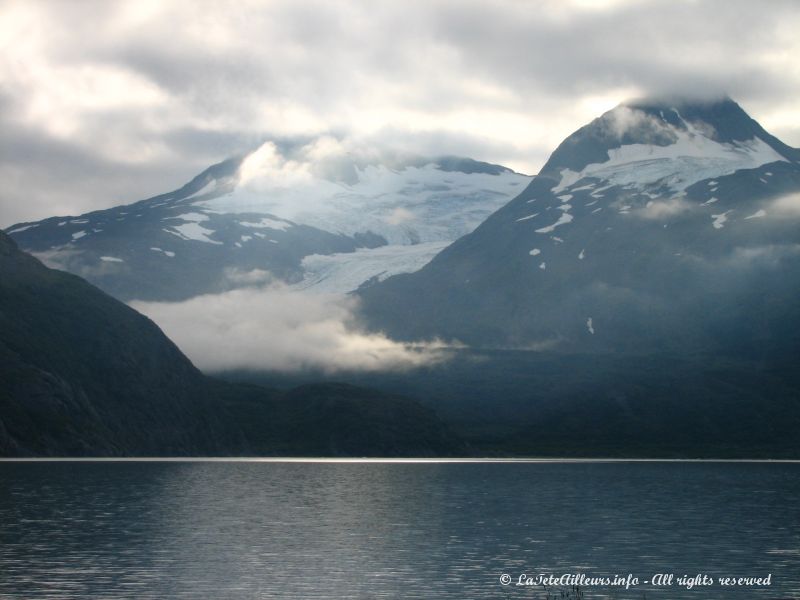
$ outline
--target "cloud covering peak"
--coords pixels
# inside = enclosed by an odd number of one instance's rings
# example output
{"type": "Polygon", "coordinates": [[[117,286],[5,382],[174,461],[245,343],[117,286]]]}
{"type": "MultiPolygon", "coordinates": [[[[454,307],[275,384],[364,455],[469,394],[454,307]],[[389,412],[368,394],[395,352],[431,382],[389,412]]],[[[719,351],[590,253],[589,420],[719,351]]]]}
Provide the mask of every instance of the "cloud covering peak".
{"type": "Polygon", "coordinates": [[[9,0],[0,7],[0,122],[4,143],[0,147],[0,176],[4,182],[0,226],[57,214],[76,214],[146,197],[177,187],[210,164],[254,147],[267,139],[350,138],[430,156],[456,154],[505,165],[523,172],[536,172],[552,149],[573,130],[629,97],[657,94],[732,95],[767,128],[790,144],[800,145],[796,101],[800,86],[798,67],[800,14],[794,1],[776,0],[766,5],[742,0],[711,0],[704,2],[551,0],[534,5],[512,1],[350,2],[243,1],[232,4],[204,1],[87,0],[79,3],[9,0]]]}

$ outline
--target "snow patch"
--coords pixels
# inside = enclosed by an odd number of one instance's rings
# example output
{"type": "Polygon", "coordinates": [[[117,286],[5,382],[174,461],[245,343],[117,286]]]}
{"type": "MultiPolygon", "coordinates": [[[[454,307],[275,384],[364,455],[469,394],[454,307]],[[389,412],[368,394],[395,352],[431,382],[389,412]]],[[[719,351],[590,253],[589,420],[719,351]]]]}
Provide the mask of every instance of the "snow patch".
{"type": "Polygon", "coordinates": [[[762,218],[766,216],[767,214],[765,210],[761,209],[755,213],[749,216],[745,217],[745,220],[753,219],[758,218],[762,218]]]}
{"type": "MultiPolygon", "coordinates": [[[[608,160],[601,163],[591,163],[578,172],[567,169],[561,170],[561,181],[552,191],[556,193],[587,177],[594,177],[613,184],[642,188],[656,183],[665,185],[675,192],[680,192],[696,182],[713,177],[728,175],[742,169],[754,169],[768,163],[788,161],[757,136],[749,140],[721,143],[714,141],[686,123],[688,131],[665,124],[664,129],[676,139],[675,143],[665,146],[642,144],[630,144],[608,150],[608,160]]],[[[717,184],[716,180],[711,180],[708,185],[717,184]]]]}
{"type": "Polygon", "coordinates": [[[209,235],[214,233],[214,231],[205,228],[196,222],[189,222],[182,225],[172,226],[172,230],[166,229],[165,230],[178,236],[185,240],[190,240],[219,245],[223,245],[223,242],[213,240],[208,237],[209,235]]]}
{"type": "Polygon", "coordinates": [[[539,269],[544,270],[546,270],[546,262],[541,262],[539,266],[539,269]]]}
{"type": "Polygon", "coordinates": [[[164,220],[171,219],[180,219],[189,222],[194,222],[196,223],[206,221],[209,219],[208,215],[200,213],[195,212],[187,213],[172,217],[169,217],[164,220]]]}
{"type": "Polygon", "coordinates": [[[593,335],[595,334],[595,330],[593,326],[593,318],[589,317],[586,322],[587,329],[589,333],[593,335]]]}
{"type": "Polygon", "coordinates": [[[274,218],[264,217],[257,221],[240,221],[239,224],[249,228],[264,228],[285,231],[294,225],[287,221],[272,219],[274,218]]]}
{"type": "Polygon", "coordinates": [[[583,260],[585,257],[585,249],[582,249],[579,254],[578,257],[579,260],[583,260]]]}
{"type": "Polygon", "coordinates": [[[573,215],[566,212],[563,212],[557,221],[551,225],[535,230],[538,233],[550,233],[554,231],[557,227],[570,223],[573,219],[573,215]]]}
{"type": "Polygon", "coordinates": [[[73,233],[71,236],[73,241],[77,240],[85,236],[86,236],[86,231],[80,231],[73,233]]]}
{"type": "Polygon", "coordinates": [[[36,224],[32,224],[19,227],[16,228],[11,230],[7,230],[6,233],[9,234],[18,233],[29,229],[34,228],[39,226],[39,223],[34,223],[36,224]]]}
{"type": "Polygon", "coordinates": [[[100,256],[100,260],[106,262],[124,262],[124,260],[116,257],[110,256],[100,256]]]}
{"type": "Polygon", "coordinates": [[[535,214],[528,215],[518,219],[515,220],[518,222],[523,221],[534,218],[535,217],[539,215],[539,213],[533,213],[535,214]]]}
{"type": "Polygon", "coordinates": [[[733,211],[729,210],[723,213],[712,215],[713,222],[712,224],[715,229],[720,229],[724,227],[724,224],[728,219],[727,215],[733,211]]]}
{"type": "Polygon", "coordinates": [[[171,251],[165,251],[158,247],[151,247],[150,250],[153,251],[162,253],[169,257],[174,257],[175,253],[171,251]]]}
{"type": "Polygon", "coordinates": [[[535,248],[529,251],[529,255],[534,256],[536,256],[540,254],[541,252],[539,248],[535,248]]]}

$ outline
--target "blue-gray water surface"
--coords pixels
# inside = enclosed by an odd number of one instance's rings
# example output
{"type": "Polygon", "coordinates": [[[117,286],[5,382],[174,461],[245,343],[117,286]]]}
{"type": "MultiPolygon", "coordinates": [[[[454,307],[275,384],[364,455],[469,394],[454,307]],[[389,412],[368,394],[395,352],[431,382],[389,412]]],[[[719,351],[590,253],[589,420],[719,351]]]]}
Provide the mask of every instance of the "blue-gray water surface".
{"type": "MultiPolygon", "coordinates": [[[[432,463],[230,462],[0,462],[0,598],[192,599],[547,598],[543,587],[518,586],[519,576],[582,574],[587,577],[638,577],[636,587],[585,586],[585,598],[800,598],[800,464],[628,462],[598,463],[432,463]],[[769,585],[720,587],[718,577],[769,577],[769,585]],[[680,576],[711,576],[715,584],[689,589],[677,581],[680,576]],[[655,574],[674,575],[671,585],[652,586],[655,574]],[[508,586],[499,582],[504,573],[512,579],[508,586]]],[[[555,596],[568,588],[550,585],[555,596]]]]}

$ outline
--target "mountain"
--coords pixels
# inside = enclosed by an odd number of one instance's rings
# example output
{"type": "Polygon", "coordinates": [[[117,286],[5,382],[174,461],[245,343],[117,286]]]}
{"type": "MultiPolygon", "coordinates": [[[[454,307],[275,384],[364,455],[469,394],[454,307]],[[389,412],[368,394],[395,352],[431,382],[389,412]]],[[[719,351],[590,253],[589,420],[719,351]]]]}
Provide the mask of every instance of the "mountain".
{"type": "Polygon", "coordinates": [[[559,146],[525,190],[469,234],[455,241],[418,272],[396,276],[361,291],[364,317],[375,327],[401,339],[442,338],[459,340],[474,347],[532,349],[569,353],[727,355],[772,362],[798,356],[800,345],[800,228],[800,153],[769,134],[738,105],[728,98],[713,102],[647,100],[620,105],[573,133],[559,146]]]}
{"type": "Polygon", "coordinates": [[[201,374],[150,320],[76,276],[48,268],[20,250],[9,237],[0,232],[0,456],[241,455],[439,455],[466,451],[431,410],[403,397],[341,384],[308,385],[286,391],[221,382],[201,374]]]}
{"type": "Polygon", "coordinates": [[[269,141],[252,153],[214,165],[178,190],[125,206],[69,217],[58,217],[12,226],[6,230],[21,246],[51,266],[80,275],[121,300],[177,300],[277,279],[300,288],[345,293],[395,274],[413,271],[425,265],[441,248],[470,231],[519,192],[531,179],[500,166],[454,157],[425,158],[367,151],[347,152],[331,140],[323,138],[299,147],[280,147],[269,141]]]}

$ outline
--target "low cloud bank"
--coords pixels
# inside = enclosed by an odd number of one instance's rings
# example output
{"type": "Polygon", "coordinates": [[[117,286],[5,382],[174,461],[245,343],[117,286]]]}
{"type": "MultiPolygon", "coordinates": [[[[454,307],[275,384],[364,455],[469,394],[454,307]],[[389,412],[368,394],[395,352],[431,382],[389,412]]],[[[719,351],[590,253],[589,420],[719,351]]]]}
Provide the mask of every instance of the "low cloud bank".
{"type": "Polygon", "coordinates": [[[237,369],[281,371],[297,371],[305,369],[320,369],[326,372],[346,370],[401,370],[447,360],[450,353],[449,347],[439,341],[410,344],[393,341],[383,334],[367,332],[359,326],[354,315],[357,301],[339,296],[292,291],[283,285],[272,284],[264,287],[239,289],[219,294],[198,296],[182,302],[154,302],[132,301],[131,306],[154,320],[200,369],[212,372],[237,369]]]}

